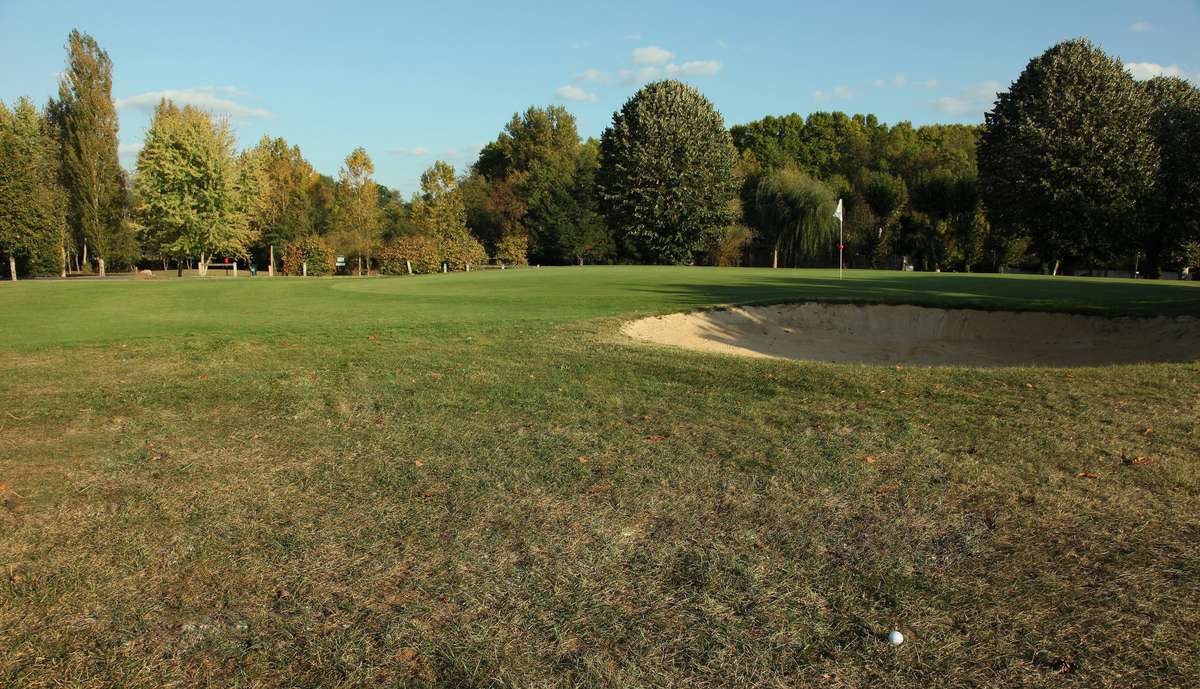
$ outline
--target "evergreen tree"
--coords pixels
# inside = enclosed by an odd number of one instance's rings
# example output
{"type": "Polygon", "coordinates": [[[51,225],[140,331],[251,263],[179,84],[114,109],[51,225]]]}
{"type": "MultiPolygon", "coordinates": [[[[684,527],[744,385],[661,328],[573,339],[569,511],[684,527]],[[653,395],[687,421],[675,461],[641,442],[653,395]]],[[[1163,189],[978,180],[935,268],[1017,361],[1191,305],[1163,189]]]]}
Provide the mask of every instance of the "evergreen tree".
{"type": "Polygon", "coordinates": [[[601,165],[598,178],[601,206],[610,226],[643,261],[658,263],[687,263],[710,246],[714,237],[731,221],[730,204],[738,188],[734,173],[737,155],[722,118],[709,101],[693,88],[672,79],[647,84],[618,110],[601,138],[601,165]]]}
{"type": "Polygon", "coordinates": [[[1150,114],[1149,100],[1118,60],[1110,57],[1083,38],[1058,44],[1032,60],[1008,91],[1000,94],[993,110],[986,115],[986,127],[978,149],[981,193],[992,222],[1027,233],[1043,262],[1077,259],[1088,263],[1107,260],[1126,250],[1132,252],[1137,238],[1131,230],[1139,221],[1138,212],[1153,187],[1159,157],[1158,149],[1145,124],[1150,114]]]}

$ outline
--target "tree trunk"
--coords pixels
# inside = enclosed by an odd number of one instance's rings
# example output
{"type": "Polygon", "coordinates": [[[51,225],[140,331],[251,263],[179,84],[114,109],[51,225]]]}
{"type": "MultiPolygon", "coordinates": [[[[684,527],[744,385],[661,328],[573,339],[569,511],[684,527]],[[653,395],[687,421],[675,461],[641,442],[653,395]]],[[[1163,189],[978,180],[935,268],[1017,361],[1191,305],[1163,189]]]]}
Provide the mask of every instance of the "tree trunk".
{"type": "Polygon", "coordinates": [[[199,258],[197,265],[197,270],[199,276],[203,277],[207,275],[208,261],[208,256],[202,253],[199,258]]]}
{"type": "Polygon", "coordinates": [[[106,277],[105,262],[103,257],[97,257],[98,269],[98,273],[100,277],[106,277]]]}
{"type": "Polygon", "coordinates": [[[9,264],[11,279],[14,282],[18,280],[15,256],[10,253],[9,256],[9,264]]]}
{"type": "Polygon", "coordinates": [[[61,246],[60,278],[65,278],[68,270],[68,258],[65,241],[61,246]]]}
{"type": "Polygon", "coordinates": [[[88,249],[86,239],[83,240],[82,259],[80,262],[81,267],[88,265],[88,249]]]}
{"type": "Polygon", "coordinates": [[[272,243],[269,248],[269,276],[273,277],[275,273],[274,256],[274,247],[272,243]]]}
{"type": "Polygon", "coordinates": [[[772,268],[777,270],[779,261],[779,249],[777,244],[773,249],[773,253],[772,268]]]}

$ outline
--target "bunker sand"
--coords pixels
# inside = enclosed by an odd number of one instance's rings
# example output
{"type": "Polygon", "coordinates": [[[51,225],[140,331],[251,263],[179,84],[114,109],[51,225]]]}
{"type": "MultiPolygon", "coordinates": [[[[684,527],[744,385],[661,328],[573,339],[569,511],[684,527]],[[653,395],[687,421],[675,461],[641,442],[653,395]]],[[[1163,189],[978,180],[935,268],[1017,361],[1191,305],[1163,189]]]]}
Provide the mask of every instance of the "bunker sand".
{"type": "Polygon", "coordinates": [[[811,303],[738,307],[646,318],[627,323],[621,331],[633,339],[703,351],[763,357],[849,363],[932,366],[986,367],[1024,366],[1069,367],[1160,362],[1186,362],[1200,359],[1200,319],[1193,317],[1114,318],[1045,312],[1011,312],[907,306],[811,303]]]}

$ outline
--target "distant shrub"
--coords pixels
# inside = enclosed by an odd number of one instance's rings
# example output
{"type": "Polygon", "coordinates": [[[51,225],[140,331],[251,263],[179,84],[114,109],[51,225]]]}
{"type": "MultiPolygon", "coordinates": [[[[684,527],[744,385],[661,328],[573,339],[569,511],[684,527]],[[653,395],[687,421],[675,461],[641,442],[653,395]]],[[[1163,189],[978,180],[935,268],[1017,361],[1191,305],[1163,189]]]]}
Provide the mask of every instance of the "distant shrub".
{"type": "Polygon", "coordinates": [[[743,259],[746,246],[750,243],[752,236],[751,230],[743,225],[729,225],[718,229],[708,253],[709,264],[717,266],[740,266],[743,259]]]}
{"type": "Polygon", "coordinates": [[[496,244],[494,258],[502,264],[512,266],[523,266],[528,265],[529,240],[528,235],[515,233],[507,233],[496,244]]]}
{"type": "Polygon", "coordinates": [[[442,260],[448,263],[450,270],[463,270],[467,264],[477,266],[487,262],[487,252],[483,245],[472,236],[466,233],[462,233],[444,242],[442,260]]]}
{"type": "Polygon", "coordinates": [[[439,270],[440,262],[436,245],[433,239],[424,235],[410,235],[399,237],[385,244],[378,255],[378,265],[382,274],[402,275],[407,274],[407,262],[411,262],[413,274],[433,273],[439,270]]]}
{"type": "Polygon", "coordinates": [[[307,262],[307,275],[312,276],[332,275],[336,268],[335,264],[336,260],[334,252],[323,239],[315,235],[307,235],[289,243],[283,253],[283,272],[287,275],[302,275],[304,271],[303,265],[307,262]]]}

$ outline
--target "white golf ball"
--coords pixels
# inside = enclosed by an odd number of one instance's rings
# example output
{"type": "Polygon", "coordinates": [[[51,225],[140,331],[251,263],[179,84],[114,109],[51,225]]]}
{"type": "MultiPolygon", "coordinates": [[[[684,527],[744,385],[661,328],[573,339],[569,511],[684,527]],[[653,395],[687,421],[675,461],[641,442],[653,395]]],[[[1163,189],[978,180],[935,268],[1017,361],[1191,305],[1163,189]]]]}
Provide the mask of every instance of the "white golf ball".
{"type": "Polygon", "coordinates": [[[904,636],[901,632],[897,630],[892,630],[888,635],[888,640],[892,645],[897,646],[901,645],[904,641],[904,636]]]}

